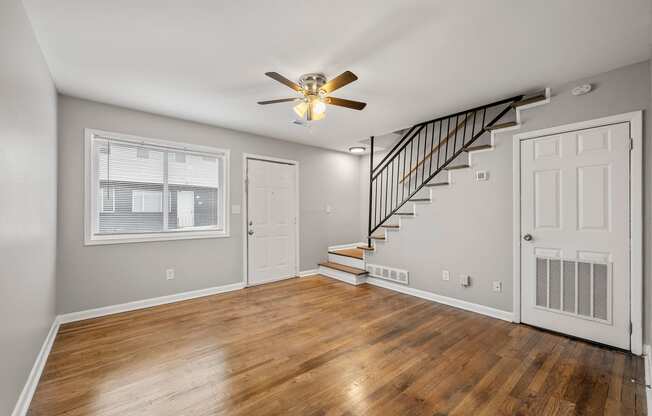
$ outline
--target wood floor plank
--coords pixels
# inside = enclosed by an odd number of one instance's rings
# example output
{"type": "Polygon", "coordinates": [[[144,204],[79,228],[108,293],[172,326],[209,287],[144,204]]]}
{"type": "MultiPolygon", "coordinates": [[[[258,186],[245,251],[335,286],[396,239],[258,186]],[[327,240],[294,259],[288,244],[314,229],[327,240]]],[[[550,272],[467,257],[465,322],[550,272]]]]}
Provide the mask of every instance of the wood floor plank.
{"type": "Polygon", "coordinates": [[[629,354],[521,325],[516,325],[369,285],[353,286],[320,276],[294,279],[197,299],[63,325],[55,341],[28,414],[34,416],[192,415],[197,416],[228,415],[469,415],[569,415],[576,414],[645,415],[645,391],[642,359],[629,354]]]}

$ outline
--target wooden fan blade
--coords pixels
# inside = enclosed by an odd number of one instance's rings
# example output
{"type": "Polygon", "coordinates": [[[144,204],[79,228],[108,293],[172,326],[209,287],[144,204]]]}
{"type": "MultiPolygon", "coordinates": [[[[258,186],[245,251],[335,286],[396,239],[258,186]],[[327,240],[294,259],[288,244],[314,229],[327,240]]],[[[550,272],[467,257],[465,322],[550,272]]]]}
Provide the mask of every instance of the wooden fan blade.
{"type": "Polygon", "coordinates": [[[324,100],[325,103],[328,104],[344,107],[357,110],[361,110],[366,107],[366,103],[351,100],[332,97],[326,97],[324,100]]]}
{"type": "Polygon", "coordinates": [[[298,98],[287,98],[285,99],[280,99],[264,101],[259,101],[258,104],[263,105],[279,103],[294,101],[298,98]]]}
{"type": "Polygon", "coordinates": [[[356,75],[349,71],[345,71],[345,72],[341,74],[329,81],[320,88],[324,93],[330,93],[358,79],[356,75]]]}
{"type": "Polygon", "coordinates": [[[281,75],[275,72],[266,72],[265,75],[291,88],[298,92],[302,92],[303,91],[301,87],[297,84],[281,75]]]}

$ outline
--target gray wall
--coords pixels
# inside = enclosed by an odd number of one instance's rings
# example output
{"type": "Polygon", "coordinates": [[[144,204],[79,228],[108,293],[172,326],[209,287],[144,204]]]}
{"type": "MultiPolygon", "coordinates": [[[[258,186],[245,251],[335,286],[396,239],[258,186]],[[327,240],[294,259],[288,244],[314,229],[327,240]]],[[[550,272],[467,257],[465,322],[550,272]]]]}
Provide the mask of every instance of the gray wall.
{"type": "Polygon", "coordinates": [[[54,318],[56,239],[56,183],[57,179],[56,154],[56,93],[48,70],[20,0],[3,0],[0,4],[0,94],[0,199],[0,320],[0,415],[10,415],[54,318]]]}
{"type": "Polygon", "coordinates": [[[314,269],[319,261],[326,257],[328,246],[358,241],[359,230],[359,158],[351,155],[131,110],[65,96],[59,96],[59,247],[60,257],[57,279],[57,307],[59,314],[243,281],[242,216],[233,214],[230,219],[231,237],[227,238],[89,246],[83,246],[83,128],[94,128],[154,138],[215,146],[231,150],[230,183],[230,205],[242,203],[242,153],[253,153],[300,161],[300,270],[314,269]],[[176,269],[176,279],[165,280],[165,268],[176,269]],[[332,206],[331,214],[326,213],[326,205],[332,206]]]}
{"type": "MultiPolygon", "coordinates": [[[[512,311],[512,234],[513,224],[512,201],[512,132],[499,135],[496,139],[496,150],[473,155],[474,168],[489,171],[489,182],[474,182],[471,171],[453,172],[454,187],[448,189],[436,188],[433,194],[434,204],[417,206],[418,218],[403,221],[404,227],[398,233],[390,232],[388,243],[378,243],[379,251],[370,257],[369,262],[409,269],[412,287],[508,311],[512,311]],[[472,276],[472,286],[464,290],[459,284],[457,278],[462,272],[472,276]],[[492,292],[491,282],[495,280],[503,281],[503,292],[492,292]],[[442,268],[451,271],[451,280],[446,282],[441,279],[442,268]]],[[[523,132],[637,110],[646,110],[650,107],[651,79],[649,62],[644,62],[552,88],[553,98],[550,104],[522,112],[523,132]],[[573,86],[588,82],[594,85],[594,91],[586,96],[574,97],[569,92],[573,86]]],[[[368,158],[361,163],[361,190],[368,196],[368,158]]],[[[652,281],[650,265],[645,263],[646,300],[652,297],[648,282],[652,281]]],[[[646,180],[646,205],[650,206],[652,180],[646,180]]],[[[650,252],[652,231],[649,226],[646,230],[646,254],[650,252]]],[[[652,160],[652,148],[648,145],[645,149],[646,161],[652,160]]],[[[646,224],[650,224],[650,212],[645,211],[646,224]]],[[[365,220],[367,206],[361,202],[361,206],[365,220]]],[[[650,316],[650,305],[647,301],[647,316],[650,316]]],[[[646,168],[646,178],[651,170],[646,168]]]]}

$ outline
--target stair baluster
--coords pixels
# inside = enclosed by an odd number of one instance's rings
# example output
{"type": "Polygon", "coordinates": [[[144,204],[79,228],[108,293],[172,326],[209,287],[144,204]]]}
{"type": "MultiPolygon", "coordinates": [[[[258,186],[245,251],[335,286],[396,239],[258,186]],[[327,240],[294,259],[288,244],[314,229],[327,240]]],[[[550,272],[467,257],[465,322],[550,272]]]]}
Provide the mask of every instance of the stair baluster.
{"type": "MultiPolygon", "coordinates": [[[[484,134],[500,128],[510,127],[510,123],[497,124],[508,112],[522,102],[524,95],[520,95],[450,115],[419,123],[411,127],[374,168],[374,137],[371,138],[369,198],[368,247],[372,247],[371,241],[374,232],[382,226],[394,215],[405,215],[410,214],[398,211],[409,201],[440,172],[457,167],[451,164],[476,141],[484,134]],[[430,145],[428,148],[428,135],[430,135],[430,145]],[[486,122],[488,115],[491,121],[486,122]],[[467,130],[470,134],[467,141],[467,130]],[[481,118],[480,125],[476,124],[481,118]]],[[[429,185],[433,186],[445,184],[441,182],[429,185]]]]}

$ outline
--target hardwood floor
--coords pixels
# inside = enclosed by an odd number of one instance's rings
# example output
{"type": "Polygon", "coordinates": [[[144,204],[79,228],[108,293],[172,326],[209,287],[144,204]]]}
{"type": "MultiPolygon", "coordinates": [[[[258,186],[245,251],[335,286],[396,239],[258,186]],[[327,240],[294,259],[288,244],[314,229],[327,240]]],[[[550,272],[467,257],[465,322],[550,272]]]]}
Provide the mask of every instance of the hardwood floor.
{"type": "Polygon", "coordinates": [[[64,325],[60,330],[28,413],[33,416],[126,415],[491,415],[645,414],[643,359],[625,353],[563,337],[525,326],[512,324],[368,285],[354,287],[323,277],[317,276],[264,285],[239,291],[64,325]]]}

